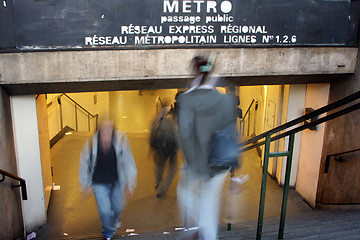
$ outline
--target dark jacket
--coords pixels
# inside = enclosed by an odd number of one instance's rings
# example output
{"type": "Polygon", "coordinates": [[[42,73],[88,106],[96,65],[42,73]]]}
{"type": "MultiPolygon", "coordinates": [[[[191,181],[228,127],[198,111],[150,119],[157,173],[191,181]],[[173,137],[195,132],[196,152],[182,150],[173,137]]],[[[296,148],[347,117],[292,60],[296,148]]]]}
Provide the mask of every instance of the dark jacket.
{"type": "Polygon", "coordinates": [[[150,135],[150,144],[151,148],[164,156],[162,157],[167,157],[177,152],[179,142],[176,122],[174,114],[169,112],[167,107],[164,107],[160,113],[155,118],[152,123],[150,135]]]}
{"type": "Polygon", "coordinates": [[[179,100],[179,133],[181,141],[181,145],[186,158],[187,168],[196,173],[201,175],[208,174],[212,175],[219,171],[219,169],[209,168],[208,163],[212,136],[214,132],[222,129],[234,122],[234,109],[232,96],[221,94],[216,89],[195,89],[195,90],[182,94],[179,100]]]}

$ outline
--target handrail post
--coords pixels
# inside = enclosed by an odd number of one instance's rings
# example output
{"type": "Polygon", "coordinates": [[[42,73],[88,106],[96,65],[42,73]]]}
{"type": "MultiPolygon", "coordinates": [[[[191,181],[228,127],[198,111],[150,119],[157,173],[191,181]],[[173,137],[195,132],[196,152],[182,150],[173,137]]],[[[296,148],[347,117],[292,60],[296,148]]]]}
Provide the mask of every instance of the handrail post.
{"type": "Polygon", "coordinates": [[[27,200],[27,194],[26,183],[23,179],[21,182],[20,180],[20,185],[22,194],[22,198],[23,200],[27,200]]]}
{"type": "Polygon", "coordinates": [[[88,131],[90,131],[90,115],[88,113],[88,131]]]}
{"type": "MultiPolygon", "coordinates": [[[[233,189],[232,188],[233,183],[232,178],[234,177],[235,173],[235,168],[233,167],[231,167],[230,171],[230,175],[229,190],[233,189]]],[[[228,208],[228,217],[227,230],[230,231],[232,226],[231,219],[232,221],[231,217],[232,213],[231,215],[232,209],[230,208],[228,208]]]]}
{"type": "Polygon", "coordinates": [[[75,119],[76,127],[76,131],[78,131],[78,123],[77,110],[77,106],[75,103],[75,119]]]}
{"type": "Polygon", "coordinates": [[[27,194],[26,185],[26,181],[23,179],[10,173],[5,171],[1,169],[0,170],[0,175],[3,177],[0,180],[0,182],[6,181],[4,180],[6,179],[4,178],[9,177],[16,180],[20,182],[18,185],[12,184],[11,183],[11,188],[13,189],[19,187],[21,188],[22,199],[25,200],[27,200],[27,194]]]}
{"type": "Polygon", "coordinates": [[[257,107],[257,102],[255,103],[254,114],[254,121],[253,125],[254,123],[253,130],[253,134],[251,136],[255,135],[256,133],[256,121],[257,109],[256,105],[257,107]]]}
{"type": "Polygon", "coordinates": [[[289,137],[288,156],[287,155],[286,171],[284,187],[282,205],[281,215],[279,231],[278,239],[283,239],[285,222],[287,206],[288,195],[289,189],[290,178],[292,161],[294,144],[295,134],[296,133],[292,133],[289,137]]]}
{"type": "Polygon", "coordinates": [[[271,135],[267,135],[266,137],[265,146],[264,159],[262,177],[261,193],[260,198],[259,211],[258,220],[257,231],[257,235],[256,239],[259,240],[261,239],[263,222],[265,203],[266,188],[267,180],[267,174],[268,164],[270,152],[270,145],[271,135]]]}
{"type": "Polygon", "coordinates": [[[62,137],[64,135],[63,130],[63,121],[62,108],[61,96],[62,96],[61,94],[58,98],[58,101],[60,109],[60,124],[61,130],[60,128],[61,136],[62,137]]]}
{"type": "Polygon", "coordinates": [[[249,111],[248,120],[248,130],[247,128],[248,132],[247,130],[247,135],[249,138],[250,134],[250,129],[251,115],[251,111],[249,111]]]}
{"type": "Polygon", "coordinates": [[[96,115],[96,125],[95,128],[97,132],[98,129],[98,115],[96,115]]]}

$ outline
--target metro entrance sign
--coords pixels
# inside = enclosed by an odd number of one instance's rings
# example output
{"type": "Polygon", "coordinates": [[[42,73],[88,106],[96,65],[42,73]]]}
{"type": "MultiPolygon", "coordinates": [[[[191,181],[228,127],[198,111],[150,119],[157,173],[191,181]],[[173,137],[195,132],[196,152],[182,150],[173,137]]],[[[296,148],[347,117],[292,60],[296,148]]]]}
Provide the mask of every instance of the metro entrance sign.
{"type": "MultiPolygon", "coordinates": [[[[2,8],[1,14],[8,14],[12,10],[14,18],[12,31],[7,30],[7,34],[14,34],[14,46],[19,49],[47,49],[128,48],[219,47],[286,46],[317,45],[346,45],[348,31],[350,8],[350,0],[319,0],[315,1],[293,0],[177,0],[108,0],[104,1],[80,0],[40,0],[38,1],[20,1],[2,8]],[[5,8],[10,9],[8,13],[5,8]]],[[[0,41],[3,36],[4,28],[0,24],[0,41]]]]}

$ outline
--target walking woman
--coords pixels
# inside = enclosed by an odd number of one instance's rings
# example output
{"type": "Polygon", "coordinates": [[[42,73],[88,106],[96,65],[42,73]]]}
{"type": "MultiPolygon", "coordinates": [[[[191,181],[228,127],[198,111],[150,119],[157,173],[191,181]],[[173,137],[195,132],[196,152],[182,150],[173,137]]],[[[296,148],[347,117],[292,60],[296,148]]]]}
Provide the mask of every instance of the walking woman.
{"type": "Polygon", "coordinates": [[[179,133],[182,147],[186,160],[182,168],[177,189],[180,211],[186,211],[188,217],[192,220],[192,224],[196,224],[199,230],[187,239],[194,239],[213,240],[217,239],[221,191],[229,169],[219,167],[215,168],[208,165],[212,135],[216,131],[224,128],[234,122],[234,110],[232,96],[221,94],[215,89],[216,78],[209,76],[214,63],[203,57],[195,57],[193,60],[194,69],[197,76],[193,79],[191,88],[179,97],[179,133]]]}

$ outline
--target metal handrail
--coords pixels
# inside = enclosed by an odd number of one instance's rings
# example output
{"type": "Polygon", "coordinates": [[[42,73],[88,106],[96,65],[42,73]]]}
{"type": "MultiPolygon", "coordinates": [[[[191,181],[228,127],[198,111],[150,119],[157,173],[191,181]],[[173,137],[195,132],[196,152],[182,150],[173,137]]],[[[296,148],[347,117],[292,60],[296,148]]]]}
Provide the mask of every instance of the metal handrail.
{"type": "Polygon", "coordinates": [[[58,97],[61,98],[63,96],[65,96],[70,100],[76,105],[78,106],[84,111],[92,117],[95,118],[97,115],[98,114],[94,115],[92,114],[83,107],[78,103],[70,97],[65,93],[63,93],[58,97]]]}
{"type": "Polygon", "coordinates": [[[0,182],[1,182],[5,181],[5,177],[9,177],[16,180],[20,182],[20,184],[18,185],[13,185],[12,183],[12,188],[20,187],[21,188],[22,198],[23,200],[27,200],[27,194],[26,185],[26,181],[23,179],[8,172],[1,169],[0,170],[0,175],[2,175],[2,179],[1,177],[0,182]]]}
{"type": "MultiPolygon", "coordinates": [[[[343,109],[335,113],[333,113],[317,120],[303,125],[294,129],[290,130],[271,138],[271,142],[288,136],[292,134],[292,133],[296,133],[301,131],[315,126],[325,122],[341,116],[351,112],[359,109],[360,107],[360,102],[349,107],[343,109]]],[[[247,147],[240,147],[240,152],[244,152],[246,151],[265,144],[265,141],[263,141],[258,143],[247,147]]],[[[255,137],[247,141],[247,145],[251,144],[254,142],[262,138],[260,138],[255,137]],[[251,142],[248,142],[253,139],[256,139],[251,142]]],[[[267,135],[271,135],[275,133],[271,129],[267,135]]],[[[298,123],[295,124],[288,127],[288,128],[293,126],[297,124],[298,123]]],[[[241,146],[244,143],[240,143],[241,146]]],[[[305,114],[303,117],[306,116],[305,114]]],[[[282,124],[280,127],[283,126],[282,124]]]]}
{"type": "Polygon", "coordinates": [[[331,157],[335,157],[335,160],[338,161],[342,161],[342,160],[341,156],[340,159],[337,159],[337,156],[342,155],[343,155],[355,152],[360,151],[360,148],[359,148],[339,153],[328,155],[327,156],[325,162],[324,173],[328,173],[330,162],[331,157]]]}
{"type": "Polygon", "coordinates": [[[78,128],[77,111],[77,107],[78,107],[86,113],[88,117],[88,128],[90,132],[90,117],[95,118],[96,122],[95,127],[96,131],[98,128],[98,114],[93,115],[87,110],[74,100],[65,93],[63,93],[59,96],[58,97],[58,101],[60,105],[60,119],[61,131],[63,131],[63,125],[62,112],[61,101],[61,97],[65,96],[67,98],[75,104],[75,115],[76,129],[77,132],[78,128]]]}
{"type": "MultiPolygon", "coordinates": [[[[253,105],[254,104],[258,104],[258,101],[254,98],[253,98],[248,108],[242,118],[240,122],[240,129],[242,137],[243,135],[243,130],[245,127],[244,128],[246,118],[248,115],[249,113],[248,124],[248,135],[249,137],[250,125],[250,111],[253,105]]],[[[255,121],[254,123],[254,133],[255,131],[255,121]]],[[[254,116],[254,122],[256,118],[254,116]]]]}
{"type": "Polygon", "coordinates": [[[161,109],[163,107],[163,103],[160,96],[157,96],[156,101],[155,99],[156,110],[156,114],[158,114],[158,105],[160,102],[161,106],[161,109]]]}
{"type": "MultiPolygon", "coordinates": [[[[289,187],[293,149],[295,134],[306,129],[311,128],[315,126],[341,116],[356,110],[360,109],[360,103],[355,103],[352,105],[344,107],[346,105],[354,102],[360,98],[360,91],[359,91],[346,97],[311,112],[280,126],[263,133],[239,144],[239,152],[244,152],[262,145],[265,145],[264,160],[261,189],[258,223],[257,234],[257,239],[261,239],[265,200],[266,189],[267,171],[268,162],[269,158],[283,156],[287,158],[285,178],[283,198],[281,214],[278,239],[283,239],[286,214],[287,202],[289,187]],[[270,153],[270,142],[286,137],[290,135],[289,142],[288,151],[274,153],[270,153]],[[296,128],[291,129],[273,137],[270,136],[272,135],[292,127],[296,128]],[[329,112],[331,113],[321,118],[317,118],[321,115],[329,112]],[[258,140],[266,138],[264,141],[258,142],[258,140]],[[301,123],[304,125],[295,127],[295,126],[301,123]],[[311,122],[306,120],[311,119],[311,122]],[[341,109],[336,111],[339,107],[341,109]]],[[[348,153],[347,151],[342,154],[348,153]]]]}
{"type": "MultiPolygon", "coordinates": [[[[331,111],[335,109],[343,106],[360,98],[360,90],[359,92],[354,93],[333,103],[327,105],[311,112],[300,117],[280,126],[263,133],[255,137],[241,143],[240,144],[241,147],[251,144],[259,140],[264,138],[268,135],[271,135],[304,122],[309,119],[316,117],[320,115],[331,111]]],[[[304,124],[308,127],[303,127],[299,128],[297,132],[317,125],[324,122],[319,119],[306,124],[304,124]]],[[[278,139],[284,137],[282,134],[275,137],[273,141],[278,139]]],[[[260,145],[264,145],[264,142],[261,143],[260,145]]],[[[289,132],[286,136],[290,135],[289,132]]],[[[328,119],[327,121],[332,119],[328,119]]],[[[253,148],[248,149],[249,150],[253,148]]]]}
{"type": "Polygon", "coordinates": [[[254,98],[253,98],[248,108],[243,117],[243,120],[245,118],[250,111],[251,108],[254,103],[258,101],[254,98]]]}

